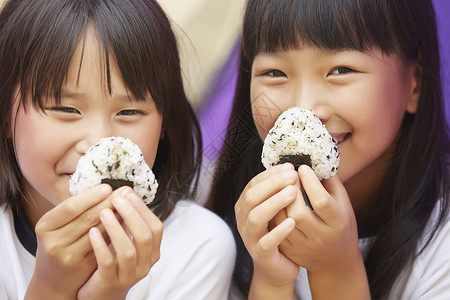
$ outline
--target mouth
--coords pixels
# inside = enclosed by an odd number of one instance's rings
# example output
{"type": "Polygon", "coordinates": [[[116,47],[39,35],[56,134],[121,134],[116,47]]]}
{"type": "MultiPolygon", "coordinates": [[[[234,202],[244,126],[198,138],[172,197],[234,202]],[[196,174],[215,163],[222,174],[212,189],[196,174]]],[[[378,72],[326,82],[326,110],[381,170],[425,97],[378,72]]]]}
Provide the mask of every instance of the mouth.
{"type": "Polygon", "coordinates": [[[351,135],[351,133],[345,133],[343,134],[331,134],[336,143],[337,147],[339,148],[351,135]]]}

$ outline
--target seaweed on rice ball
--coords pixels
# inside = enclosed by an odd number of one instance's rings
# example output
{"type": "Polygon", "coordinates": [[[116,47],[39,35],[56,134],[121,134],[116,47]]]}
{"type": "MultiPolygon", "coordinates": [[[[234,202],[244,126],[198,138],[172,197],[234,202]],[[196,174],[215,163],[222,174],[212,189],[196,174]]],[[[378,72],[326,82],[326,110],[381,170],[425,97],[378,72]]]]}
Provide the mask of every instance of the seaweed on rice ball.
{"type": "Polygon", "coordinates": [[[278,118],[274,125],[265,138],[261,159],[264,166],[267,169],[273,166],[287,162],[292,163],[296,169],[302,164],[306,164],[313,169],[319,180],[327,179],[335,175],[338,169],[340,159],[336,143],[320,120],[311,110],[305,110],[298,107],[294,107],[282,113],[278,118]]]}
{"type": "Polygon", "coordinates": [[[93,187],[102,183],[108,183],[115,189],[121,186],[126,185],[132,187],[135,193],[143,199],[145,203],[149,204],[155,197],[158,186],[158,184],[152,171],[146,163],[142,153],[138,146],[129,139],[121,137],[108,137],[102,139],[96,144],[88,149],[78,162],[76,170],[69,182],[69,190],[72,195],[77,195],[93,187]]]}

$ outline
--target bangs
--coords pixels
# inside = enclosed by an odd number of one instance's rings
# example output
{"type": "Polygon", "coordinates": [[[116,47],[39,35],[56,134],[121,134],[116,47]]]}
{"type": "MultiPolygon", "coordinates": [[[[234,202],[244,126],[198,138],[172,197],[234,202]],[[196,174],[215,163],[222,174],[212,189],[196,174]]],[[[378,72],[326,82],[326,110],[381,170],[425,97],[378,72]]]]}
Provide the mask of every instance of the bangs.
{"type": "Polygon", "coordinates": [[[250,0],[247,7],[244,28],[244,47],[247,51],[246,56],[252,60],[258,52],[272,52],[296,49],[303,47],[316,47],[333,50],[353,50],[364,51],[376,46],[386,53],[398,52],[397,35],[400,31],[396,24],[388,21],[392,9],[383,1],[365,0],[265,0],[254,1],[250,0]]]}
{"type": "Polygon", "coordinates": [[[21,27],[21,32],[16,33],[10,40],[18,38],[17,46],[22,48],[15,49],[17,53],[24,53],[17,55],[19,59],[17,69],[18,73],[17,84],[20,88],[20,93],[23,105],[28,105],[23,99],[31,98],[31,104],[36,107],[43,109],[45,105],[44,100],[50,98],[55,99],[58,104],[61,97],[61,88],[67,73],[72,56],[82,34],[86,30],[88,19],[80,15],[76,16],[69,12],[75,7],[61,9],[61,5],[56,0],[45,6],[38,14],[36,9],[28,9],[24,8],[21,16],[15,21],[24,24],[21,27]],[[44,31],[36,29],[41,25],[38,23],[43,23],[52,28],[53,30],[44,31]],[[61,12],[57,17],[50,17],[54,9],[61,12]]]}
{"type": "MultiPolygon", "coordinates": [[[[25,54],[19,68],[20,72],[18,82],[22,99],[31,98],[32,105],[42,110],[48,100],[59,103],[61,98],[61,92],[75,49],[79,45],[84,48],[84,38],[90,25],[94,28],[102,53],[103,59],[99,63],[104,71],[104,83],[111,94],[111,80],[110,67],[111,63],[117,64],[127,89],[133,98],[139,100],[145,100],[150,93],[155,101],[158,110],[162,111],[164,83],[167,79],[163,74],[165,70],[169,74],[170,65],[176,65],[176,60],[170,51],[164,51],[164,46],[173,43],[171,35],[163,33],[170,31],[170,24],[161,23],[161,11],[155,11],[148,3],[137,1],[133,3],[122,1],[111,1],[116,3],[111,5],[106,1],[93,1],[81,0],[68,2],[62,1],[51,1],[40,10],[33,10],[37,16],[24,16],[22,20],[39,20],[39,23],[27,21],[23,28],[23,40],[30,41],[25,49],[17,49],[25,54]],[[39,31],[35,28],[44,27],[53,29],[44,31],[39,31]],[[53,11],[61,12],[58,17],[54,16],[53,11]],[[143,40],[142,36],[151,37],[143,40]]],[[[79,63],[81,68],[83,56],[79,63]]]]}

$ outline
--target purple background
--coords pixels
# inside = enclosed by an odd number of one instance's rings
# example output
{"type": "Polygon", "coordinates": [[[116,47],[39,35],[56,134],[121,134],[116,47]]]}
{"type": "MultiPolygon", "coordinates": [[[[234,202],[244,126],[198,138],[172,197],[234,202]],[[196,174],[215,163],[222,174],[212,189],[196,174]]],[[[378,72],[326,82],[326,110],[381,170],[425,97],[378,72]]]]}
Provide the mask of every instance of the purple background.
{"type": "Polygon", "coordinates": [[[450,21],[448,17],[450,14],[450,0],[433,0],[436,9],[440,40],[441,50],[442,66],[443,90],[445,99],[447,119],[450,123],[450,21]]]}
{"type": "MultiPolygon", "coordinates": [[[[237,74],[238,58],[237,60],[238,47],[236,47],[228,60],[220,71],[214,88],[210,94],[208,100],[205,105],[200,111],[199,118],[202,129],[204,156],[207,164],[215,161],[225,138],[225,132],[231,108],[233,95],[237,74]]],[[[433,0],[437,14],[437,18],[440,40],[442,64],[443,91],[445,100],[447,120],[450,122],[450,21],[448,17],[450,14],[450,0],[433,0]]]]}

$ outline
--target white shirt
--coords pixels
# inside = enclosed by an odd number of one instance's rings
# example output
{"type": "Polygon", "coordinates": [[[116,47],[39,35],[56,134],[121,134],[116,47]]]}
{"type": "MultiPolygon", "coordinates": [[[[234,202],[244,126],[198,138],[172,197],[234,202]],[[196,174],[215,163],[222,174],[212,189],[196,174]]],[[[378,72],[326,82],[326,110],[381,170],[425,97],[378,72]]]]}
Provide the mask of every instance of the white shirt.
{"type": "MultiPolygon", "coordinates": [[[[190,201],[179,201],[172,213],[164,222],[164,229],[160,251],[162,257],[152,268],[147,276],[135,285],[129,292],[127,299],[226,299],[234,266],[236,252],[234,239],[227,225],[217,216],[208,210],[190,201]]],[[[0,300],[14,300],[23,298],[34,270],[35,258],[22,246],[15,232],[12,212],[8,208],[0,207],[0,300]]]]}
{"type": "MultiPolygon", "coordinates": [[[[434,236],[431,242],[419,256],[412,262],[411,266],[403,270],[386,299],[391,300],[446,300],[450,299],[450,219],[447,218],[446,223],[441,226],[434,236]]],[[[307,300],[312,299],[309,287],[306,270],[301,268],[296,281],[296,294],[303,300],[307,300]]],[[[422,239],[420,249],[427,240],[431,232],[432,226],[437,220],[439,210],[435,209],[426,229],[422,239]]],[[[372,241],[372,238],[359,239],[359,246],[364,257],[372,241]]]]}
{"type": "MultiPolygon", "coordinates": [[[[438,230],[430,243],[425,249],[412,263],[410,267],[404,270],[397,280],[387,298],[387,300],[446,300],[450,299],[450,216],[446,222],[438,230]]],[[[296,279],[295,291],[296,295],[295,299],[308,300],[312,300],[306,269],[300,267],[300,272],[296,279]]],[[[437,220],[439,210],[435,209],[426,229],[424,235],[426,237],[421,239],[421,249],[431,232],[432,226],[437,220]]],[[[359,239],[359,246],[364,257],[367,252],[374,238],[359,239]]],[[[245,298],[235,285],[233,284],[229,300],[241,300],[245,298]]]]}

